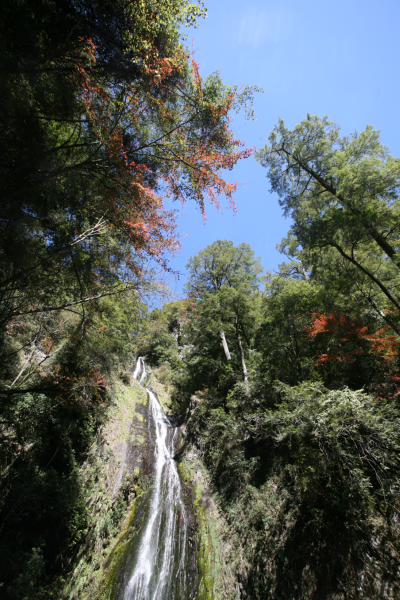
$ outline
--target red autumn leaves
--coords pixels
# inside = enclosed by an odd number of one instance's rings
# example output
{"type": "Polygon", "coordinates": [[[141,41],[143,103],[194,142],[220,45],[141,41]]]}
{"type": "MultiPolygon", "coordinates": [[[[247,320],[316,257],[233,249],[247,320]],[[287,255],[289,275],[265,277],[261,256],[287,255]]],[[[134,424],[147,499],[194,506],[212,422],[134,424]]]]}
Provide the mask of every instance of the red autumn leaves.
{"type": "Polygon", "coordinates": [[[380,380],[370,389],[379,397],[383,396],[392,397],[400,395],[400,377],[396,375],[399,352],[399,343],[396,337],[390,333],[390,327],[385,327],[373,332],[358,318],[352,318],[338,312],[332,312],[329,316],[317,311],[311,314],[311,324],[303,329],[310,337],[318,351],[314,368],[329,366],[341,365],[341,368],[352,365],[356,367],[361,365],[361,361],[368,360],[368,364],[373,364],[375,368],[381,375],[380,380]]]}
{"type": "Polygon", "coordinates": [[[173,251],[180,245],[176,240],[174,213],[165,208],[163,200],[167,197],[183,202],[194,199],[205,216],[205,203],[207,199],[218,207],[220,194],[225,195],[234,210],[233,194],[237,188],[237,183],[227,182],[221,174],[222,170],[231,170],[240,159],[250,157],[254,149],[240,149],[243,144],[235,139],[228,125],[229,121],[228,113],[239,99],[237,92],[222,91],[210,99],[199,71],[198,64],[180,47],[175,47],[170,56],[161,57],[151,49],[137,61],[141,75],[123,88],[119,85],[111,86],[95,78],[96,49],[91,40],[82,40],[86,60],[77,60],[76,66],[88,131],[94,145],[98,145],[109,164],[108,191],[97,199],[94,209],[110,223],[134,249],[163,263],[165,253],[173,251]]]}

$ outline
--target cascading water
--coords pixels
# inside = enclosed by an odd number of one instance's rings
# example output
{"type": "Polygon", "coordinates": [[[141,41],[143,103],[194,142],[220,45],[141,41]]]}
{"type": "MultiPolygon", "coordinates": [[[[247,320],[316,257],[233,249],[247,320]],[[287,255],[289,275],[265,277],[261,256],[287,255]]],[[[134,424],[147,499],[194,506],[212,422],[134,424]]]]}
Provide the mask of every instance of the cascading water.
{"type": "MultiPolygon", "coordinates": [[[[155,450],[154,478],[148,502],[147,513],[139,534],[131,572],[126,574],[124,585],[118,597],[122,600],[186,600],[192,596],[188,579],[189,551],[188,546],[188,517],[186,508],[182,499],[182,488],[176,464],[172,457],[175,451],[177,428],[173,428],[170,421],[163,413],[160,405],[155,395],[149,388],[145,388],[149,398],[149,426],[154,426],[155,450]]],[[[133,376],[141,382],[145,380],[147,375],[143,359],[139,358],[133,376]]]]}
{"type": "Polygon", "coordinates": [[[146,381],[147,373],[145,368],[145,364],[143,358],[141,358],[142,368],[142,374],[140,378],[139,383],[140,385],[144,385],[145,379],[146,381]]]}
{"type": "Polygon", "coordinates": [[[133,373],[133,377],[136,381],[143,369],[142,364],[143,359],[140,356],[137,361],[137,363],[135,369],[133,373]]]}

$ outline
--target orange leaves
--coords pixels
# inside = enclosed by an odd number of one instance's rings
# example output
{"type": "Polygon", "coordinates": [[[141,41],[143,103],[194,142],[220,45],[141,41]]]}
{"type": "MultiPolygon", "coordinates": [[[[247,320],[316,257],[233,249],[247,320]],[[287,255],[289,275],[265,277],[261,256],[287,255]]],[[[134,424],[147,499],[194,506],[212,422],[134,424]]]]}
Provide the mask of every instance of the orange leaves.
{"type": "Polygon", "coordinates": [[[76,65],[88,131],[110,176],[106,181],[107,193],[96,200],[95,211],[105,214],[111,226],[118,230],[135,249],[163,261],[162,255],[177,248],[173,213],[164,210],[162,201],[165,196],[180,201],[195,200],[205,217],[205,203],[207,199],[218,208],[221,193],[228,198],[230,207],[235,211],[233,195],[237,189],[237,183],[226,181],[221,174],[222,170],[231,170],[239,160],[250,157],[256,149],[243,148],[243,144],[235,138],[229,127],[229,110],[240,100],[237,91],[228,93],[220,81],[214,81],[215,89],[210,95],[200,74],[198,63],[178,44],[169,55],[161,56],[157,49],[148,45],[137,62],[139,76],[123,86],[106,84],[95,78],[95,71],[89,68],[95,58],[95,48],[91,40],[82,40],[84,60],[81,56],[76,65]]]}
{"type": "Polygon", "coordinates": [[[199,72],[199,64],[192,57],[191,62],[191,71],[193,78],[193,82],[199,94],[202,95],[202,80],[201,76],[199,72]]]}
{"type": "Polygon", "coordinates": [[[349,341],[350,338],[363,336],[368,328],[362,327],[357,323],[351,321],[345,316],[337,312],[333,312],[328,316],[319,312],[311,313],[313,319],[312,324],[305,329],[313,339],[320,333],[331,333],[338,332],[340,329],[344,334],[350,337],[348,338],[342,338],[342,341],[349,341]]]}
{"type": "Polygon", "coordinates": [[[319,345],[325,348],[327,346],[332,349],[328,352],[321,352],[314,366],[316,367],[329,362],[338,362],[351,363],[355,362],[358,356],[367,353],[377,354],[386,364],[390,364],[399,355],[399,344],[397,338],[389,333],[390,327],[385,327],[375,332],[371,332],[358,320],[352,320],[343,314],[336,312],[326,315],[320,312],[311,313],[312,320],[310,325],[304,329],[314,341],[318,341],[319,345]]]}
{"type": "Polygon", "coordinates": [[[311,313],[313,320],[311,325],[305,329],[313,339],[320,333],[327,331],[328,327],[328,317],[322,313],[314,312],[316,313],[311,313]]]}

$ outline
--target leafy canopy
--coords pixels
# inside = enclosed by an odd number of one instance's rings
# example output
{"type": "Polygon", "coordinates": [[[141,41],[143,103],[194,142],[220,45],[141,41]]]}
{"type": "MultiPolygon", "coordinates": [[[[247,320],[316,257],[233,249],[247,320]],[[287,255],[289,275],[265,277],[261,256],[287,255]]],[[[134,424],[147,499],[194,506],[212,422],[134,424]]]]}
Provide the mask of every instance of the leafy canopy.
{"type": "Polygon", "coordinates": [[[207,293],[215,294],[221,290],[223,286],[237,289],[244,287],[250,291],[255,289],[259,284],[259,276],[262,270],[260,259],[254,257],[254,252],[248,244],[243,243],[235,247],[231,241],[223,240],[218,240],[194,256],[190,258],[187,267],[189,275],[186,291],[195,297],[200,297],[207,293]]]}
{"type": "Polygon", "coordinates": [[[400,219],[399,204],[400,160],[391,156],[387,148],[380,142],[379,133],[368,126],[363,132],[341,137],[339,127],[326,119],[308,115],[307,119],[303,121],[292,130],[286,128],[284,122],[280,120],[269,137],[269,144],[257,152],[257,160],[267,168],[272,190],[278,193],[285,214],[292,217],[293,223],[287,239],[283,241],[281,249],[290,255],[299,257],[306,269],[313,271],[320,262],[318,255],[327,257],[324,266],[333,257],[336,270],[347,273],[357,283],[367,298],[372,295],[372,299],[378,311],[384,312],[387,306],[400,310],[400,305],[397,299],[399,288],[399,266],[400,219]]]}

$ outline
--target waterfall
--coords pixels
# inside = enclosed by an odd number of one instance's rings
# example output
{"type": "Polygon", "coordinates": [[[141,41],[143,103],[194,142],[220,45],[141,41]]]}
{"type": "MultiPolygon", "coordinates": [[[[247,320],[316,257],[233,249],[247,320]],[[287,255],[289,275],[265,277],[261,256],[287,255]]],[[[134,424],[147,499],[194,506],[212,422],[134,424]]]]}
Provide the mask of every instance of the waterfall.
{"type": "Polygon", "coordinates": [[[143,361],[142,357],[139,357],[137,361],[136,367],[133,373],[133,379],[137,380],[138,377],[142,370],[142,361],[143,361]]]}
{"type": "Polygon", "coordinates": [[[142,358],[142,374],[140,379],[139,384],[143,386],[147,376],[147,373],[145,368],[145,364],[142,358]]]}
{"type": "MultiPolygon", "coordinates": [[[[155,395],[149,388],[145,388],[149,398],[149,406],[150,420],[154,426],[155,437],[153,485],[150,494],[147,515],[141,529],[133,563],[133,569],[129,575],[120,599],[127,600],[184,600],[189,598],[188,563],[189,559],[188,542],[188,515],[182,499],[182,489],[176,464],[173,458],[177,437],[177,431],[163,413],[160,405],[155,395]]],[[[133,377],[142,382],[147,375],[143,359],[139,357],[133,377]]]]}
{"type": "Polygon", "coordinates": [[[139,357],[137,361],[136,367],[133,373],[133,378],[137,380],[139,379],[140,386],[141,385],[143,385],[145,380],[147,376],[144,360],[142,357],[139,357]],[[140,375],[140,380],[139,378],[140,375]]]}

